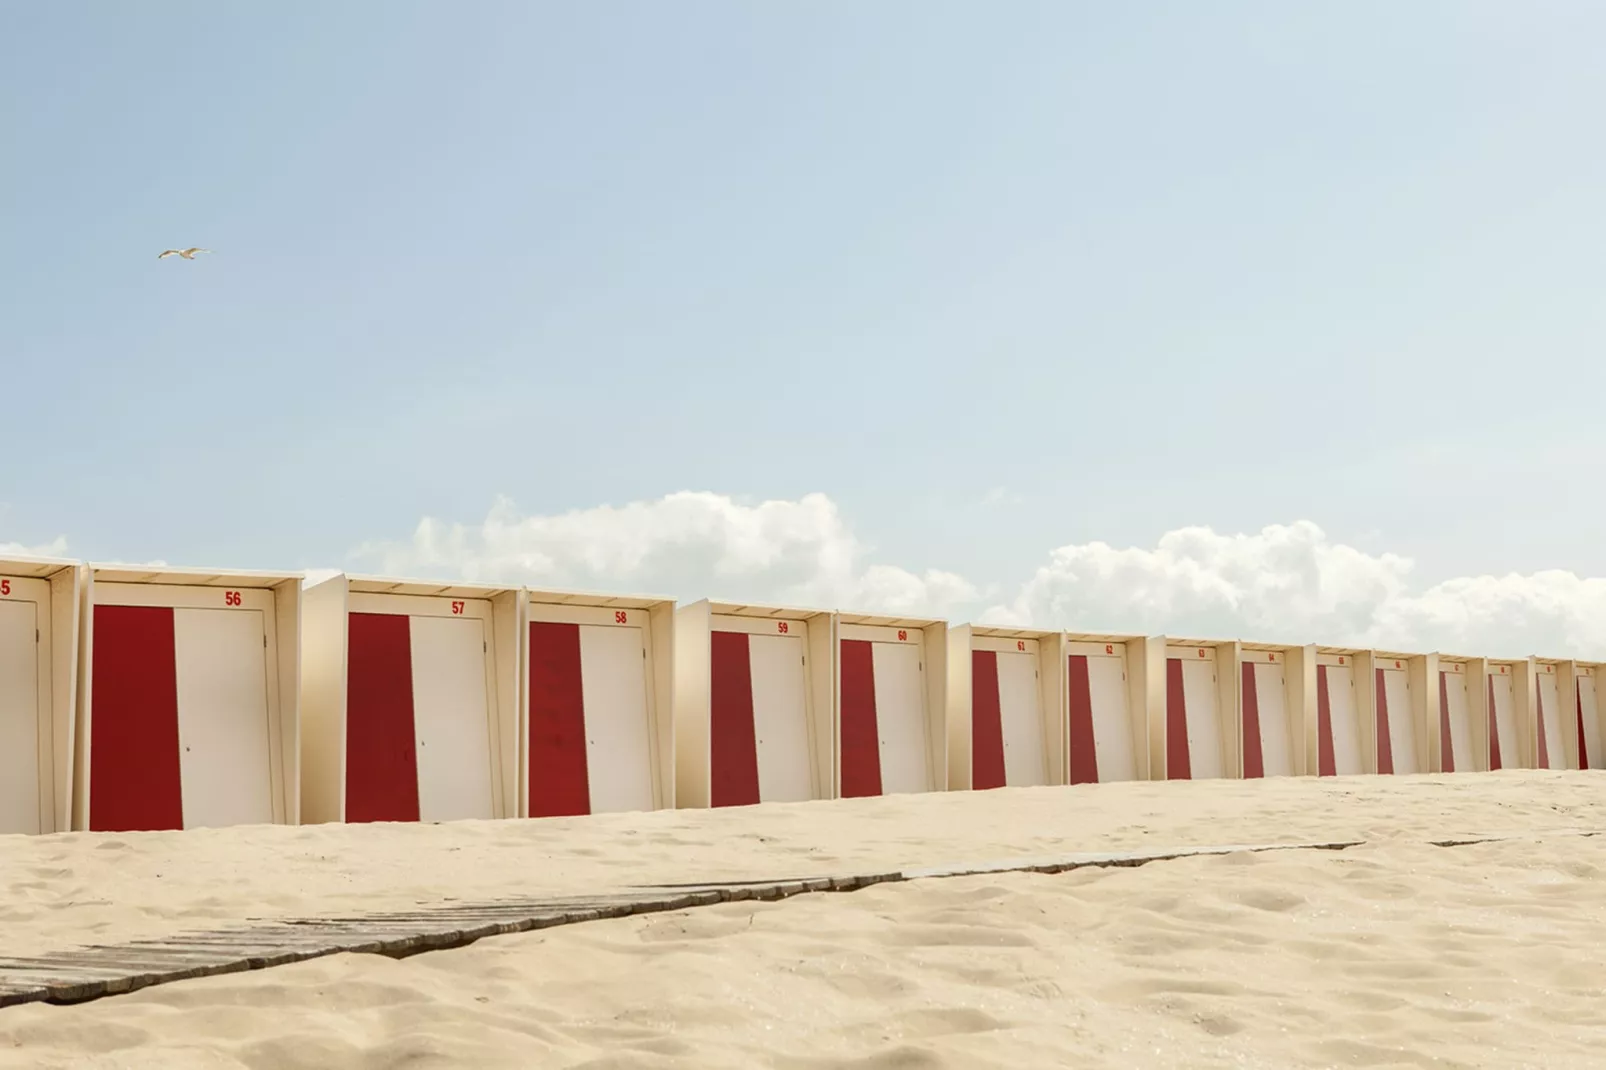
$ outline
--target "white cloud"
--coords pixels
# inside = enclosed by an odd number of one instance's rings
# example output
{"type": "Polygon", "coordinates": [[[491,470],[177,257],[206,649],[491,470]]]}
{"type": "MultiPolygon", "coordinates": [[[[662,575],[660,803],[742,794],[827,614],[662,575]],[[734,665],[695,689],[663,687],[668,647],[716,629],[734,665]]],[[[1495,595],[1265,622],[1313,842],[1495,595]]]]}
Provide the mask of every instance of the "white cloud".
{"type": "Polygon", "coordinates": [[[448,524],[427,517],[406,542],[369,543],[355,554],[386,575],[441,575],[473,581],[510,582],[614,592],[664,593],[688,600],[711,596],[723,599],[940,616],[976,602],[982,595],[962,577],[933,569],[922,573],[868,561],[869,551],[848,527],[835,503],[823,494],[746,505],[720,494],[684,491],[650,501],[577,510],[554,516],[522,516],[503,498],[479,525],[448,524]]]}
{"type": "Polygon", "coordinates": [[[31,546],[15,542],[0,542],[0,556],[9,557],[63,557],[67,551],[67,540],[63,536],[59,536],[49,543],[31,546]]]}
{"type": "Polygon", "coordinates": [[[1218,535],[1209,528],[1187,527],[1164,534],[1153,549],[1112,547],[1102,541],[1056,548],[1010,604],[988,610],[986,620],[1102,630],[1205,636],[1291,637],[1320,635],[1329,641],[1363,635],[1372,625],[1376,608],[1404,595],[1411,562],[1394,555],[1373,556],[1353,548],[1331,543],[1316,524],[1301,522],[1286,526],[1271,526],[1254,535],[1218,535]]]}
{"type": "Polygon", "coordinates": [[[981,617],[985,622],[1214,638],[1229,638],[1509,656],[1529,655],[1606,657],[1606,579],[1583,579],[1564,571],[1457,578],[1417,591],[1409,584],[1413,561],[1390,553],[1372,554],[1333,541],[1313,522],[1269,526],[1254,534],[1221,535],[1205,527],[1182,528],[1163,535],[1154,548],[1114,548],[1098,542],[1058,548],[1011,602],[990,608],[981,617]]]}
{"type": "Polygon", "coordinates": [[[1062,546],[1006,601],[983,608],[991,590],[949,571],[917,572],[875,559],[832,500],[823,494],[746,505],[721,494],[687,491],[616,507],[603,506],[551,516],[524,516],[503,499],[475,526],[424,519],[409,540],[366,544],[357,551],[367,568],[396,576],[424,576],[618,592],[665,593],[687,601],[702,597],[939,616],[1027,626],[1514,656],[1531,654],[1606,658],[1606,581],[1560,572],[1458,578],[1418,590],[1411,582],[1414,562],[1397,554],[1373,553],[1334,541],[1309,520],[1267,527],[1253,534],[1221,534],[1201,526],[1167,532],[1151,547],[1116,548],[1101,542],[1062,546]]]}

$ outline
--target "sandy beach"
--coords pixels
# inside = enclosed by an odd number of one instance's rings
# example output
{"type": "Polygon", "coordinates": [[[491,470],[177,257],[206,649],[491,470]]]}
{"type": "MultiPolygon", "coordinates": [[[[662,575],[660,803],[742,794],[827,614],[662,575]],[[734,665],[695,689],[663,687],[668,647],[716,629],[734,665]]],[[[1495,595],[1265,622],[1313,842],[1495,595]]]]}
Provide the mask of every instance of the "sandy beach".
{"type": "Polygon", "coordinates": [[[931,880],[772,903],[738,903],[512,935],[398,961],[374,955],[343,955],[264,971],[182,982],[72,1007],[28,1006],[0,1010],[0,1067],[649,1067],[1324,1066],[1597,1067],[1606,1037],[1606,899],[1600,892],[1606,840],[1579,833],[1606,830],[1606,779],[1597,773],[1505,772],[1472,776],[1151,783],[969,793],[531,822],[307,827],[0,839],[0,924],[6,954],[22,955],[274,917],[314,916],[547,892],[588,893],[652,882],[800,877],[1105,849],[1366,839],[1361,848],[1174,860],[1135,868],[931,880]],[[1428,840],[1484,836],[1513,838],[1445,849],[1428,840]]]}

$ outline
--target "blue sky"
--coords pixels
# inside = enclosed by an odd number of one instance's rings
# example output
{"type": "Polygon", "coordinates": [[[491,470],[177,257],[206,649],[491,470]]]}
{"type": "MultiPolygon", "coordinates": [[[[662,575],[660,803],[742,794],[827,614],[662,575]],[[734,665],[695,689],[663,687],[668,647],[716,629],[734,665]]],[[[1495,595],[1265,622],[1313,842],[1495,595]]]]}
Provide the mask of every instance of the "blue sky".
{"type": "Polygon", "coordinates": [[[8,415],[0,424],[0,541],[38,547],[61,535],[77,557],[256,567],[344,566],[361,544],[407,542],[424,516],[476,530],[500,495],[536,520],[646,501],[688,489],[726,497],[737,511],[823,492],[854,547],[916,576],[940,568],[1004,598],[1063,546],[1155,547],[1166,532],[1203,524],[1224,536],[1310,520],[1331,544],[1414,559],[1417,586],[1492,572],[1606,574],[1602,459],[1606,145],[1596,134],[1606,87],[1606,7],[1585,3],[882,3],[628,3],[38,4],[0,8],[1,341],[8,415]],[[162,248],[198,244],[217,251],[192,263],[154,258],[162,248]]]}

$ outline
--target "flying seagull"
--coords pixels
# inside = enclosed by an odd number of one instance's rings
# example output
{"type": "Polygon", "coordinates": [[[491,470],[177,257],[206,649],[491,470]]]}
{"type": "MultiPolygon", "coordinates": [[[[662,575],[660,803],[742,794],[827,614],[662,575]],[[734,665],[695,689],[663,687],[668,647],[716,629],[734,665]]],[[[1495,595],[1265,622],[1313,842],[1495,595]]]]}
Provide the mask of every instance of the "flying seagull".
{"type": "Polygon", "coordinates": [[[174,249],[168,249],[159,254],[158,259],[165,258],[169,256],[176,255],[188,260],[193,260],[196,253],[211,252],[211,250],[194,247],[182,250],[174,249]]]}

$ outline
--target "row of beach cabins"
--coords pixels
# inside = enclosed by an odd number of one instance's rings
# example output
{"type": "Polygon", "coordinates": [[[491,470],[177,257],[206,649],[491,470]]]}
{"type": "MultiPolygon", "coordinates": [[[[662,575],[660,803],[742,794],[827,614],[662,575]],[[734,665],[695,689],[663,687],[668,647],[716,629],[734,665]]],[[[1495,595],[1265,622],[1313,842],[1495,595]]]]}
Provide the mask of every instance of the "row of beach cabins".
{"type": "Polygon", "coordinates": [[[520,818],[984,788],[1145,780],[1603,767],[1596,663],[1534,657],[1510,659],[1218,640],[959,626],[936,620],[779,607],[360,577],[214,571],[0,559],[0,833],[156,830],[249,824],[520,818]]]}

